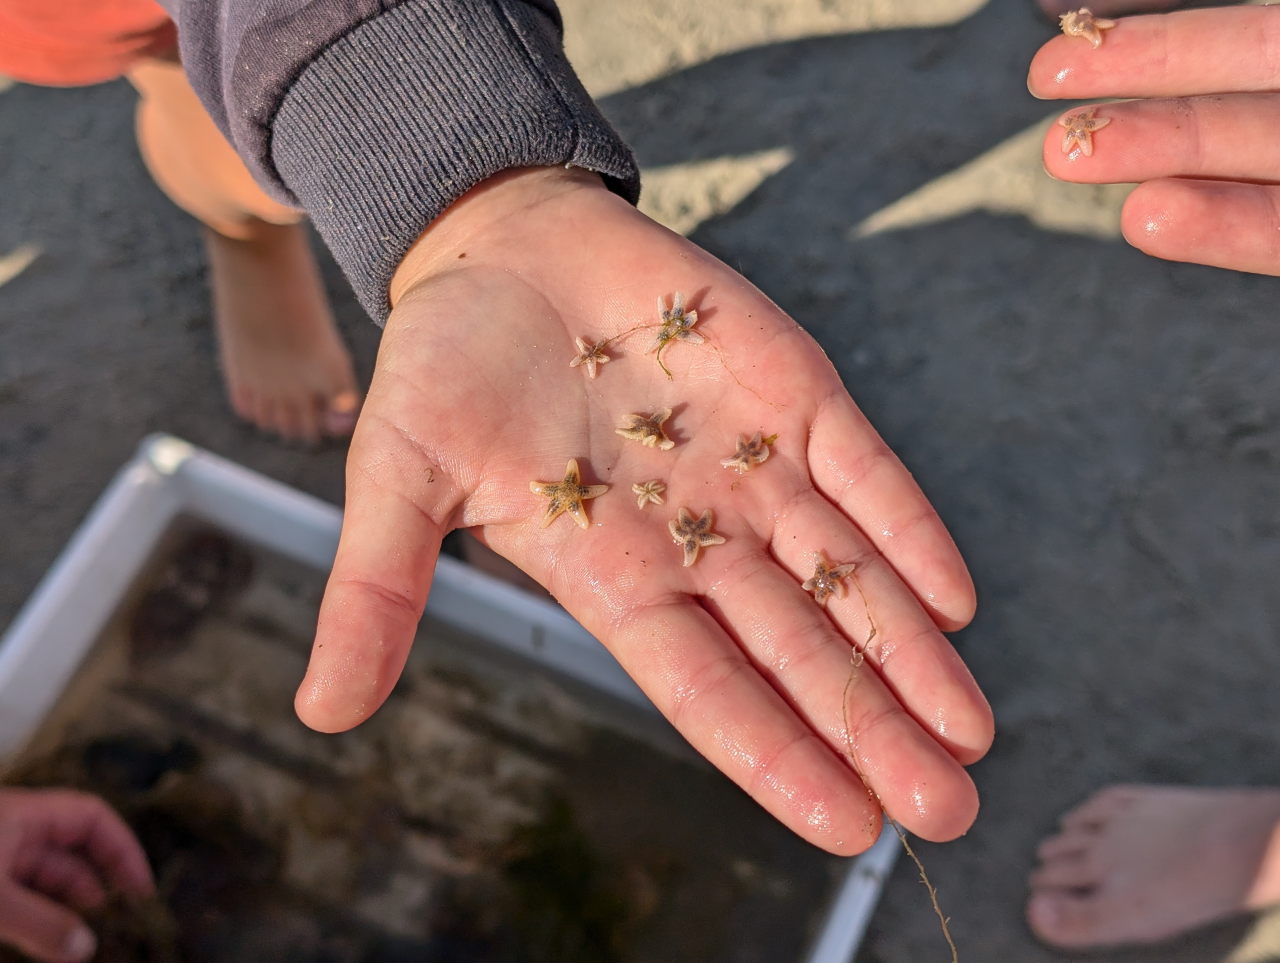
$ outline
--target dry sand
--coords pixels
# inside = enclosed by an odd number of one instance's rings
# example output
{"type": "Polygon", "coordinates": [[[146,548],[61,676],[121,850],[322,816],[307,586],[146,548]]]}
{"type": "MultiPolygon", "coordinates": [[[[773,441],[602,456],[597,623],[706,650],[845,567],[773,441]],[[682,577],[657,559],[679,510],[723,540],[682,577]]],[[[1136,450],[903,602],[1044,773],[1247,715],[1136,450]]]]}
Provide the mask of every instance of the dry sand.
{"type": "MultiPolygon", "coordinates": [[[[1110,780],[1184,781],[1199,784],[1280,783],[1276,754],[1280,553],[1275,506],[1280,414],[1275,308],[1280,281],[1152,260],[1126,247],[1115,230],[1122,191],[1055,184],[1041,174],[1036,132],[1059,112],[1025,93],[1025,63],[1050,32],[1026,0],[653,0],[625,3],[565,0],[572,57],[648,170],[649,209],[743,271],[815,333],[844,375],[852,393],[931,495],[969,559],[983,603],[975,624],[955,640],[994,704],[1000,732],[992,755],[973,770],[985,804],[974,831],[955,844],[921,847],[967,962],[1028,963],[1074,958],[1038,947],[1020,920],[1033,847],[1063,809],[1110,780]]],[[[68,92],[17,86],[0,93],[0,552],[0,624],[11,616],[117,467],[146,431],[167,430],[311,492],[340,498],[342,451],[288,450],[233,422],[219,391],[196,235],[149,182],[131,141],[131,90],[119,83],[68,92]]],[[[905,963],[946,959],[926,899],[905,862],[891,881],[860,960],[905,963]]],[[[1225,926],[1155,950],[1089,956],[1110,963],[1280,960],[1265,920],[1225,926]]],[[[333,295],[367,373],[377,336],[332,270],[333,295]]]]}

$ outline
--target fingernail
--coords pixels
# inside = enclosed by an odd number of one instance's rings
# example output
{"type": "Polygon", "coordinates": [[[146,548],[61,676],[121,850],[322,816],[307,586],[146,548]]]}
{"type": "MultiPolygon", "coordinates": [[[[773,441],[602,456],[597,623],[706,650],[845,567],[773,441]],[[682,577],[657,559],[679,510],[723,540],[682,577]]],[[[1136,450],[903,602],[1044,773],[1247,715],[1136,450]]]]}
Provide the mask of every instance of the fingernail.
{"type": "Polygon", "coordinates": [[[97,941],[93,932],[86,927],[82,926],[71,931],[64,944],[64,954],[68,960],[81,961],[90,959],[96,951],[97,941]]]}

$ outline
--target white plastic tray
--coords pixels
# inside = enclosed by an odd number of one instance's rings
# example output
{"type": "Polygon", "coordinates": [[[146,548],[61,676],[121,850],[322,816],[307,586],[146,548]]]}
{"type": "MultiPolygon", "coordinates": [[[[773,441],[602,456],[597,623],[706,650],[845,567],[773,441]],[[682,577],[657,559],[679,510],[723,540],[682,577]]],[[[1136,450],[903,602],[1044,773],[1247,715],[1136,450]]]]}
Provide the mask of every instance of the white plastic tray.
{"type": "MultiPolygon", "coordinates": [[[[0,759],[20,748],[48,714],[163,535],[179,516],[194,518],[249,542],[324,571],[330,567],[337,546],[341,510],[168,435],[145,438],[137,454],[117,475],[0,640],[0,759]]],[[[538,662],[558,674],[651,712],[653,707],[606,650],[561,609],[443,555],[437,563],[428,609],[435,618],[538,662]]],[[[802,963],[852,963],[900,845],[888,827],[878,843],[853,861],[816,940],[802,963]]]]}

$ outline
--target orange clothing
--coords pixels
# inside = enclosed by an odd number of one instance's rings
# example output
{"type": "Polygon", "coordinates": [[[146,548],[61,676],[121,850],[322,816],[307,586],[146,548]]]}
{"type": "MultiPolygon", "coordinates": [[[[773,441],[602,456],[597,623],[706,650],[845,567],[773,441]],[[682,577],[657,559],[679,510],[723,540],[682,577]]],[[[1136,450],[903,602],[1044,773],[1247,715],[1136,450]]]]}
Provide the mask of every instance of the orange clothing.
{"type": "Polygon", "coordinates": [[[155,0],[0,0],[0,74],[28,83],[50,86],[77,86],[108,81],[124,74],[134,62],[144,57],[175,55],[177,43],[175,25],[155,0]]]}

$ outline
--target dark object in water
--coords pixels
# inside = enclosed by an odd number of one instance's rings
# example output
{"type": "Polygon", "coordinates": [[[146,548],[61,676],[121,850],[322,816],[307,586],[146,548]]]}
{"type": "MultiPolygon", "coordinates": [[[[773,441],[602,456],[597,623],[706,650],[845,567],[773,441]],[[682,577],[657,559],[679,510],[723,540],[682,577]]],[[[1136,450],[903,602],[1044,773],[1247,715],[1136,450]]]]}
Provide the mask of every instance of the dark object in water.
{"type": "Polygon", "coordinates": [[[135,664],[176,651],[188,641],[191,631],[209,609],[221,603],[247,585],[252,575],[252,557],[243,547],[217,532],[201,531],[187,536],[170,555],[168,562],[154,581],[154,585],[138,602],[128,622],[131,662],[135,664]]]}

